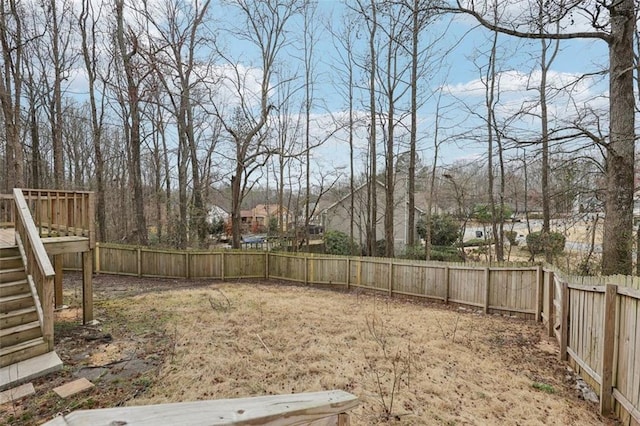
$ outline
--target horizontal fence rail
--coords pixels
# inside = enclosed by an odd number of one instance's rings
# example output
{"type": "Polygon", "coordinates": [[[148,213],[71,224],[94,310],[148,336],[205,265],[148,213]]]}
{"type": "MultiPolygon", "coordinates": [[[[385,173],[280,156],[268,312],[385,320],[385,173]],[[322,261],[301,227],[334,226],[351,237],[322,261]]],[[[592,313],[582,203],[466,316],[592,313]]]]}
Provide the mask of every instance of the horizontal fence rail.
{"type": "MultiPolygon", "coordinates": [[[[94,251],[95,272],[146,277],[173,277],[219,279],[259,278],[280,280],[306,284],[319,284],[338,288],[371,290],[392,296],[401,295],[456,304],[489,313],[509,314],[544,322],[549,336],[557,338],[560,348],[560,359],[569,361],[574,368],[600,395],[601,411],[606,414],[613,413],[627,425],[640,425],[640,288],[638,280],[627,277],[565,277],[553,269],[540,266],[495,266],[308,254],[299,254],[259,251],[185,251],[163,250],[99,243],[94,251]]],[[[67,269],[81,269],[81,257],[77,254],[66,254],[64,264],[67,269]]]]}

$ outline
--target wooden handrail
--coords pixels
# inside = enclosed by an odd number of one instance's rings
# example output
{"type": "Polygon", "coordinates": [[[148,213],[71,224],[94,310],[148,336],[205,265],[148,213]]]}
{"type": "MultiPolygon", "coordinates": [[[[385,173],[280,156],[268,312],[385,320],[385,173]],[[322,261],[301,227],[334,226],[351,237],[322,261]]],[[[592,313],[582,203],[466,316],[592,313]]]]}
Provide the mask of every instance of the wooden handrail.
{"type": "Polygon", "coordinates": [[[13,192],[15,207],[15,216],[16,238],[18,244],[24,251],[26,272],[33,280],[40,300],[42,311],[42,323],[43,337],[49,346],[49,350],[53,350],[53,330],[54,320],[53,316],[54,304],[54,281],[55,271],[50,261],[22,191],[16,187],[13,192]]]}

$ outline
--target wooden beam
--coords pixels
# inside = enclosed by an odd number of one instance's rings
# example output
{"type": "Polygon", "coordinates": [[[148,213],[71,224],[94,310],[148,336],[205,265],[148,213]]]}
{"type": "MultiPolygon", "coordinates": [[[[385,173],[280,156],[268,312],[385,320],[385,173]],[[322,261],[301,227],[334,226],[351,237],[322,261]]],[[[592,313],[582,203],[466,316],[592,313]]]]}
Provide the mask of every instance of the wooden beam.
{"type": "Polygon", "coordinates": [[[85,252],[90,250],[89,239],[85,237],[69,236],[64,237],[47,237],[41,238],[43,244],[47,254],[53,256],[66,253],[72,253],[85,252]]]}
{"type": "Polygon", "coordinates": [[[94,320],[93,311],[93,305],[92,266],[92,251],[82,252],[83,266],[83,324],[87,324],[94,320]]]}
{"type": "Polygon", "coordinates": [[[617,285],[606,284],[606,288],[604,305],[603,322],[602,357],[602,377],[600,403],[600,413],[603,415],[608,415],[612,413],[613,409],[613,396],[612,398],[613,382],[614,350],[615,336],[616,314],[617,285]]]}

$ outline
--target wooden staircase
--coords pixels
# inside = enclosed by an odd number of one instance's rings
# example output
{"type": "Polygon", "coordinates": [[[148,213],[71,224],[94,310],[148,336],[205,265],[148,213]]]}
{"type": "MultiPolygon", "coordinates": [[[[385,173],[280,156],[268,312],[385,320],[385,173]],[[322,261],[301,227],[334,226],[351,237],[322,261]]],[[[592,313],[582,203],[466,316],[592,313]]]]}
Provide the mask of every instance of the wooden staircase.
{"type": "Polygon", "coordinates": [[[48,352],[48,345],[44,340],[35,300],[30,287],[22,260],[17,247],[0,248],[0,368],[48,352]]]}
{"type": "Polygon", "coordinates": [[[18,247],[0,247],[0,390],[15,386],[31,379],[60,369],[63,365],[57,355],[49,349],[49,345],[44,338],[39,300],[32,290],[18,247]]]}
{"type": "Polygon", "coordinates": [[[93,219],[95,213],[92,193],[79,191],[61,191],[13,188],[13,194],[0,194],[0,227],[12,230],[10,239],[3,233],[0,243],[0,391],[31,379],[60,369],[63,365],[54,350],[54,314],[55,300],[54,289],[62,294],[62,268],[55,271],[50,258],[69,252],[83,252],[83,319],[85,323],[92,320],[91,251],[95,246],[95,231],[93,219]],[[56,275],[59,281],[55,282],[56,275]]]}

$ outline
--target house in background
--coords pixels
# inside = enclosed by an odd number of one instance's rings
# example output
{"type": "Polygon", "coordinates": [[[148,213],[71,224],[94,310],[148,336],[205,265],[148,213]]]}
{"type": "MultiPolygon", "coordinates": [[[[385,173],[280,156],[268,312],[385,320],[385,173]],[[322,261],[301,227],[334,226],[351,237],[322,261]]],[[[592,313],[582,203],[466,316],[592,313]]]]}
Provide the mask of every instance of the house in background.
{"type": "Polygon", "coordinates": [[[220,221],[225,222],[229,219],[229,213],[222,207],[218,205],[213,205],[209,207],[207,215],[207,221],[210,225],[220,221]]]}
{"type": "Polygon", "coordinates": [[[283,206],[281,211],[278,204],[259,204],[250,210],[241,210],[241,229],[243,233],[266,233],[269,229],[269,222],[273,219],[278,220],[281,214],[283,219],[283,231],[287,231],[287,225],[291,220],[289,211],[283,206]]]}
{"type": "MultiPolygon", "coordinates": [[[[355,189],[353,193],[348,194],[322,211],[322,218],[324,231],[339,231],[349,235],[351,218],[353,216],[354,226],[354,240],[362,248],[367,242],[367,213],[369,204],[367,197],[367,184],[363,184],[355,189]],[[353,211],[350,209],[353,198],[353,211]]],[[[403,189],[396,191],[394,202],[394,249],[399,252],[405,248],[408,240],[409,232],[414,232],[414,241],[419,241],[416,229],[408,230],[408,195],[403,184],[397,186],[403,189]]],[[[376,181],[377,211],[376,238],[380,240],[385,238],[384,225],[386,197],[384,182],[376,181]]],[[[415,206],[415,215],[416,223],[424,212],[415,206]]]]}

